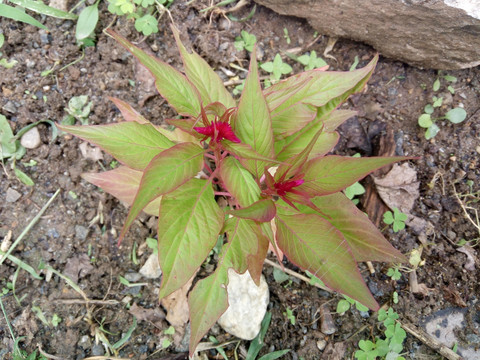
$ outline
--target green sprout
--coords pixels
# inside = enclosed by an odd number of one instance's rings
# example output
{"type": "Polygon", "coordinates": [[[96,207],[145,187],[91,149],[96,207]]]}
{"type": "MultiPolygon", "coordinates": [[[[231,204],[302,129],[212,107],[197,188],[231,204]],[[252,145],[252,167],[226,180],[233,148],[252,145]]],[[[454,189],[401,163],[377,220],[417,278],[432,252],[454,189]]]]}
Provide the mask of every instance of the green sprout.
{"type": "Polygon", "coordinates": [[[398,208],[393,208],[394,212],[389,211],[385,212],[383,218],[383,222],[388,225],[392,225],[393,223],[393,230],[395,233],[405,228],[405,222],[407,219],[407,215],[401,212],[398,208]]]}

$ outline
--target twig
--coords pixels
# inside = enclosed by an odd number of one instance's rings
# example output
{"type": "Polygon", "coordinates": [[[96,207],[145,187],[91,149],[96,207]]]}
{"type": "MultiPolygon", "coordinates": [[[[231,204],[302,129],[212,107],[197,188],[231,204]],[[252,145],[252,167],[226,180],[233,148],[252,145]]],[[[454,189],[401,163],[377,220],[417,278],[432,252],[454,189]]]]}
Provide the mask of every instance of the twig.
{"type": "Polygon", "coordinates": [[[98,300],[72,299],[55,299],[54,301],[55,303],[68,304],[66,305],[81,304],[104,305],[108,306],[110,305],[112,306],[117,305],[120,303],[116,300],[98,300]]]}
{"type": "Polygon", "coordinates": [[[422,342],[429,347],[436,351],[441,355],[449,360],[460,360],[463,358],[457,354],[450,349],[433,338],[428,334],[421,329],[412,324],[407,323],[399,322],[402,328],[407,332],[422,342]]]}
{"type": "Polygon", "coordinates": [[[307,277],[287,268],[283,268],[278,264],[268,259],[265,259],[265,263],[276,268],[281,270],[288,274],[293,276],[305,282],[331,293],[333,291],[332,290],[317,283],[312,283],[310,278],[307,277]]]}
{"type": "MultiPolygon", "coordinates": [[[[454,184],[453,186],[454,194],[460,205],[464,213],[467,218],[474,226],[478,231],[480,235],[480,224],[475,222],[470,216],[467,211],[467,209],[459,197],[457,193],[454,184]]],[[[470,209],[474,211],[478,218],[478,213],[476,209],[468,207],[470,209]]]]}
{"type": "Polygon", "coordinates": [[[43,351],[41,345],[37,343],[38,349],[41,354],[42,355],[48,359],[59,360],[68,360],[65,358],[49,354],[43,351]]]}
{"type": "Polygon", "coordinates": [[[59,188],[52,197],[43,207],[38,213],[30,222],[27,226],[8,250],[3,256],[0,260],[0,265],[2,265],[4,261],[13,251],[23,238],[30,230],[36,223],[47,209],[50,205],[55,199],[61,190],[59,188]]]}

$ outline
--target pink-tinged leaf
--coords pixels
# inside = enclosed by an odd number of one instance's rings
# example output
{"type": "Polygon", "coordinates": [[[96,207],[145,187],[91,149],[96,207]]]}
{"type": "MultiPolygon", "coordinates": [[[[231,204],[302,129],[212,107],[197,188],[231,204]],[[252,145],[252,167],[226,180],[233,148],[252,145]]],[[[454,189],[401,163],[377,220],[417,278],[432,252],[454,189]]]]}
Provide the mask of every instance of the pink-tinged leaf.
{"type": "Polygon", "coordinates": [[[356,111],[348,110],[335,110],[327,115],[321,117],[320,120],[326,132],[332,132],[336,130],[338,126],[339,126],[347,120],[352,117],[358,113],[356,111]]]}
{"type": "Polygon", "coordinates": [[[134,45],[124,38],[110,29],[106,31],[125,48],[130,52],[151,72],[155,79],[155,83],[158,91],[179,114],[188,116],[188,115],[196,117],[200,114],[201,104],[201,100],[198,91],[192,83],[182,74],[174,68],[142,50],[134,45]]]}
{"type": "MultiPolygon", "coordinates": [[[[313,127],[307,126],[308,131],[303,131],[306,129],[303,129],[297,133],[287,138],[286,141],[282,141],[276,142],[275,147],[279,152],[277,156],[277,160],[282,161],[287,161],[301,153],[308,145],[317,132],[321,130],[321,123],[313,127]]],[[[326,132],[322,131],[309,154],[309,159],[324,155],[333,149],[337,143],[339,138],[339,134],[335,132],[326,132]]]]}
{"type": "Polygon", "coordinates": [[[208,277],[199,281],[189,295],[189,302],[191,326],[190,354],[193,354],[197,345],[205,334],[228,308],[228,297],[226,289],[228,284],[228,269],[232,269],[238,273],[244,273],[247,269],[247,260],[249,256],[254,256],[257,252],[257,243],[256,232],[253,230],[255,225],[252,221],[240,219],[232,218],[226,222],[226,230],[228,241],[222,248],[217,267],[214,273],[208,277]]]}
{"type": "Polygon", "coordinates": [[[247,207],[260,199],[260,188],[253,178],[250,172],[249,172],[240,164],[238,160],[233,157],[229,156],[222,161],[220,167],[220,177],[225,187],[229,191],[242,207],[247,207]]]}
{"type": "Polygon", "coordinates": [[[141,124],[146,124],[151,123],[146,119],[130,105],[127,103],[117,98],[112,97],[108,97],[117,107],[120,111],[125,121],[133,121],[137,122],[141,124]]]}
{"type": "Polygon", "coordinates": [[[200,125],[202,124],[198,122],[191,118],[188,118],[184,119],[166,119],[167,123],[174,126],[184,132],[194,137],[200,139],[204,137],[194,130],[195,125],[196,126],[200,125]]]}
{"type": "Polygon", "coordinates": [[[298,189],[304,191],[313,196],[321,196],[331,194],[342,190],[365,177],[367,175],[377,169],[396,162],[411,159],[408,157],[378,157],[360,158],[336,156],[327,156],[308,160],[303,169],[305,182],[298,189]]]}
{"type": "Polygon", "coordinates": [[[190,142],[196,144],[200,146],[200,139],[178,128],[176,128],[172,131],[171,131],[160,126],[157,126],[156,129],[170,140],[176,143],[186,142],[190,142]]]}
{"type": "Polygon", "coordinates": [[[195,176],[203,168],[203,158],[204,150],[200,147],[191,143],[182,143],[172,147],[156,156],[147,166],[142,177],[139,188],[119,238],[119,242],[123,239],[124,235],[140,212],[144,207],[154,199],[160,196],[168,193],[174,190],[195,176]]]}
{"type": "Polygon", "coordinates": [[[236,217],[246,219],[253,220],[259,222],[270,222],[274,217],[276,213],[276,209],[275,205],[273,201],[269,199],[265,199],[256,202],[251,205],[250,206],[234,210],[227,211],[227,213],[236,217]]]}
{"type": "Polygon", "coordinates": [[[224,214],[215,201],[212,185],[210,181],[198,179],[192,179],[176,190],[162,197],[160,209],[158,231],[158,246],[159,260],[163,275],[159,296],[160,299],[170,294],[185,284],[202,264],[217,241],[218,236],[223,226],[224,214]]]}
{"type": "Polygon", "coordinates": [[[178,30],[172,25],[171,27],[184,64],[185,72],[188,78],[198,90],[202,99],[204,104],[207,104],[219,101],[228,108],[236,106],[235,102],[230,94],[223,85],[223,82],[203,58],[193,51],[189,53],[181,41],[178,30]]]}
{"type": "MultiPolygon", "coordinates": [[[[116,169],[101,173],[83,173],[82,178],[91,183],[101,188],[108,193],[130,206],[133,202],[139,187],[143,172],[131,169],[125,166],[120,166],[116,169]]],[[[159,197],[148,204],[143,210],[145,212],[151,215],[158,216],[160,201],[159,197]]]]}
{"type": "Polygon", "coordinates": [[[130,122],[123,122],[105,125],[78,126],[56,125],[61,130],[70,133],[98,146],[117,159],[117,160],[131,168],[138,170],[143,170],[155,156],[167,149],[172,147],[174,143],[161,134],[152,124],[142,124],[132,121],[130,122]]]}
{"type": "Polygon", "coordinates": [[[247,260],[249,273],[256,285],[259,286],[260,284],[260,279],[262,274],[264,262],[269,248],[269,240],[263,233],[261,226],[263,224],[270,226],[270,223],[262,223],[258,225],[257,224],[258,228],[254,230],[257,235],[257,254],[248,256],[247,260]]]}
{"type": "Polygon", "coordinates": [[[252,149],[250,145],[242,143],[234,143],[230,141],[223,141],[222,144],[225,150],[241,159],[245,166],[253,173],[255,169],[255,164],[247,160],[257,160],[262,161],[266,164],[270,164],[274,163],[277,164],[281,162],[268,157],[263,156],[252,149]]]}
{"type": "Polygon", "coordinates": [[[277,232],[276,237],[279,248],[284,252],[288,259],[304,270],[308,271],[320,279],[331,289],[347,295],[373,310],[377,310],[379,306],[369,291],[361,276],[354,258],[347,243],[342,234],[331,224],[320,216],[313,214],[283,215],[278,213],[276,219],[277,232]]]}
{"type": "MultiPolygon", "coordinates": [[[[362,211],[360,211],[343,193],[339,192],[334,194],[318,197],[311,201],[326,215],[318,214],[323,217],[328,216],[327,220],[341,232],[347,241],[356,260],[360,262],[363,261],[377,261],[397,263],[407,261],[407,259],[387,241],[381,233],[362,211]]],[[[314,210],[308,209],[309,213],[314,210]]]]}
{"type": "Polygon", "coordinates": [[[283,139],[297,132],[314,120],[317,114],[316,108],[302,103],[297,103],[279,112],[272,112],[272,126],[275,140],[283,139]]]}
{"type": "Polygon", "coordinates": [[[273,112],[281,105],[290,98],[295,95],[298,91],[306,86],[311,86],[311,82],[312,78],[308,76],[304,76],[300,77],[291,77],[285,80],[283,80],[263,90],[264,95],[268,106],[271,112],[273,112]]]}
{"type": "MultiPolygon", "coordinates": [[[[259,80],[255,49],[251,55],[251,59],[250,68],[239,103],[237,115],[233,125],[236,134],[242,142],[251,146],[255,152],[267,158],[273,157],[273,134],[269,108],[268,107],[262,92],[259,80]]],[[[258,178],[262,176],[266,164],[262,161],[251,160],[254,170],[254,176],[258,178]]]]}

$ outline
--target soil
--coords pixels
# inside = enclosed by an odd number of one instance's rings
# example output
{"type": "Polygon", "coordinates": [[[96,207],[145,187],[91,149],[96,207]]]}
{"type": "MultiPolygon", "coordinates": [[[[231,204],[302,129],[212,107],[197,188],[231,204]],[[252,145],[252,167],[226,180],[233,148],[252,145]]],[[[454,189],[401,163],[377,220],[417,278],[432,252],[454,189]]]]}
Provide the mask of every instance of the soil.
{"type": "MultiPolygon", "coordinates": [[[[96,161],[83,157],[79,149],[81,141],[63,133],[53,140],[51,125],[40,123],[41,146],[28,150],[17,166],[34,180],[35,186],[26,186],[17,179],[6,161],[0,180],[0,238],[5,239],[11,231],[15,240],[58,188],[61,193],[12,254],[41,272],[43,279],[37,280],[24,270],[15,275],[16,266],[8,261],[0,266],[0,289],[6,289],[2,300],[16,336],[23,336],[20,347],[29,353],[38,348],[59,358],[78,359],[104,354],[103,346],[94,344],[101,334],[114,345],[134,323],[128,308],[134,304],[148,310],[157,309],[157,321],[139,321],[127,343],[120,349],[117,357],[139,359],[168,359],[185,358],[185,345],[162,348],[165,330],[169,327],[157,297],[160,280],[146,280],[147,286],[127,287],[119,282],[119,276],[138,272],[152,251],[145,246],[145,238],[155,237],[155,218],[143,214],[137,221],[121,246],[117,248],[117,235],[127,214],[126,208],[115,199],[80,178],[81,172],[97,172],[109,167],[113,159],[107,155],[96,161]],[[82,298],[63,279],[46,271],[46,266],[78,278],[78,285],[89,298],[104,301],[88,305],[69,301],[82,298]],[[45,325],[35,313],[39,308],[51,324],[45,325]],[[55,327],[50,322],[54,314],[62,319],[55,327]],[[17,200],[6,197],[14,190],[21,196],[17,200]],[[15,280],[15,296],[6,286],[15,280]],[[136,263],[132,258],[132,251],[136,252],[136,263]]],[[[350,98],[345,107],[359,111],[357,116],[341,127],[342,138],[336,153],[371,155],[379,152],[373,136],[377,127],[394,134],[396,153],[419,157],[410,163],[417,173],[420,191],[411,214],[427,222],[427,228],[410,226],[396,234],[381,222],[385,236],[406,255],[421,245],[424,264],[416,270],[418,283],[426,285],[423,292],[412,293],[408,273],[404,270],[399,281],[392,281],[386,274],[391,264],[373,263],[375,273],[371,274],[364,264],[360,265],[369,287],[380,304],[391,304],[404,321],[420,326],[431,315],[442,309],[465,308],[469,319],[461,332],[478,335],[474,340],[460,339],[467,345],[479,347],[480,305],[479,264],[466,268],[467,256],[457,250],[462,239],[473,245],[479,242],[478,218],[472,210],[466,210],[476,225],[469,221],[455,194],[478,209],[480,174],[480,68],[446,72],[458,78],[453,96],[443,86],[436,94],[431,90],[438,72],[410,67],[403,63],[380,57],[379,63],[365,91],[350,98]],[[456,106],[463,106],[468,115],[463,123],[454,125],[444,120],[439,121],[440,132],[433,140],[426,140],[416,120],[434,94],[445,98],[438,115],[456,106]],[[399,294],[398,304],[391,303],[393,291],[399,294]]],[[[93,105],[88,121],[91,125],[120,121],[119,112],[107,97],[117,97],[133,105],[147,118],[158,124],[175,114],[147,82],[131,56],[101,31],[115,19],[102,3],[95,47],[85,47],[85,54],[75,45],[75,22],[48,18],[42,20],[50,32],[0,17],[0,28],[4,35],[3,57],[19,61],[11,70],[1,68],[0,112],[7,117],[14,133],[33,122],[48,119],[58,122],[65,118],[68,101],[74,96],[87,95],[93,105]],[[40,73],[54,67],[54,71],[45,77],[40,73]]],[[[381,334],[374,315],[352,310],[341,316],[333,313],[341,296],[329,294],[294,278],[282,285],[275,282],[272,268],[265,264],[264,273],[270,285],[272,319],[261,354],[280,349],[291,349],[284,359],[352,358],[359,340],[381,334]],[[320,305],[332,312],[336,333],[326,336],[321,331],[320,305]],[[287,308],[292,309],[296,319],[295,326],[284,315],[287,308]],[[318,347],[324,339],[328,347],[322,352],[318,347]],[[345,352],[335,358],[334,350],[341,351],[342,345],[345,352]]],[[[188,48],[192,47],[216,69],[230,69],[242,78],[246,75],[230,65],[248,66],[248,53],[234,49],[234,41],[243,29],[258,36],[259,61],[271,61],[275,56],[300,47],[302,53],[314,50],[321,57],[330,39],[319,35],[303,20],[280,16],[258,5],[252,19],[242,22],[230,22],[219,12],[199,12],[210,4],[205,0],[197,0],[189,5],[176,0],[170,10],[188,48]]],[[[169,27],[169,18],[166,13],[160,21],[160,32],[145,39],[136,32],[131,22],[120,16],[113,24],[113,29],[177,68],[182,67],[169,27]]],[[[326,58],[331,70],[348,70],[358,56],[358,68],[363,66],[376,54],[372,48],[355,42],[339,39],[326,58]]],[[[404,358],[435,359],[442,358],[417,338],[408,335],[404,348],[404,358]]],[[[0,316],[0,359],[11,359],[12,339],[4,318],[0,316]]],[[[244,340],[238,349],[231,345],[224,347],[229,357],[249,346],[244,340]]],[[[210,332],[220,340],[230,339],[218,327],[210,332]]],[[[283,56],[296,72],[302,71],[302,66],[283,56]]],[[[234,15],[246,16],[252,8],[251,4],[234,15]]],[[[214,349],[204,353],[210,358],[219,358],[214,349]]],[[[219,70],[225,81],[230,79],[219,70]]]]}

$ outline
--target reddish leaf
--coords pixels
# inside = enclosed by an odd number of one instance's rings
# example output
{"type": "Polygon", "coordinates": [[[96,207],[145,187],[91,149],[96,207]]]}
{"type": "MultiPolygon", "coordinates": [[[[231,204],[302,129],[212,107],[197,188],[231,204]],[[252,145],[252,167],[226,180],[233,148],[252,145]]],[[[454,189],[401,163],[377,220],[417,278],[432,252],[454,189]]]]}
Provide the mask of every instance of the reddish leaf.
{"type": "Polygon", "coordinates": [[[198,146],[191,143],[182,143],[172,147],[156,156],[149,164],[145,170],[137,193],[119,238],[119,243],[128,229],[143,208],[154,199],[175,189],[186,182],[193,177],[202,169],[203,163],[203,156],[204,150],[198,146]]]}
{"type": "Polygon", "coordinates": [[[155,83],[158,91],[179,114],[188,116],[188,115],[196,117],[200,114],[201,102],[199,92],[190,81],[182,74],[171,66],[148,54],[128,41],[124,38],[110,29],[106,31],[125,48],[135,56],[152,74],[155,78],[155,83]]]}
{"type": "Polygon", "coordinates": [[[268,199],[264,199],[256,202],[249,206],[240,209],[227,211],[227,213],[236,217],[253,220],[259,222],[270,222],[274,217],[276,213],[276,209],[275,205],[272,200],[268,199]]]}
{"type": "Polygon", "coordinates": [[[193,354],[197,345],[205,334],[228,308],[227,292],[226,290],[228,283],[228,269],[231,268],[240,274],[246,272],[248,264],[246,260],[250,255],[253,256],[257,253],[257,241],[254,229],[256,225],[252,221],[234,218],[230,218],[227,222],[225,227],[227,235],[228,242],[223,246],[215,272],[207,278],[200,280],[190,294],[189,299],[191,326],[190,354],[193,354]]]}
{"type": "MultiPolygon", "coordinates": [[[[259,81],[257,63],[254,50],[251,55],[251,59],[250,68],[240,100],[238,108],[237,116],[233,124],[234,130],[236,134],[242,142],[251,146],[255,152],[264,157],[269,158],[273,156],[273,135],[270,114],[267,104],[263,95],[259,81]]],[[[253,175],[257,178],[261,177],[266,164],[262,161],[250,160],[254,169],[253,175]]]]}
{"type": "Polygon", "coordinates": [[[60,130],[70,133],[98,146],[129,167],[138,170],[143,170],[155,156],[174,145],[174,143],[168,139],[158,131],[150,124],[141,124],[133,121],[131,122],[123,122],[105,125],[77,126],[57,125],[60,130]]]}
{"type": "Polygon", "coordinates": [[[276,220],[277,232],[276,239],[279,247],[293,263],[321,279],[331,289],[347,295],[374,310],[378,310],[378,304],[370,293],[361,276],[347,243],[342,234],[331,224],[320,216],[313,214],[285,215],[277,214],[276,220]]]}
{"type": "MultiPolygon", "coordinates": [[[[342,192],[332,194],[315,198],[312,202],[326,215],[318,214],[328,220],[334,226],[341,231],[348,243],[356,260],[361,261],[404,262],[408,260],[387,241],[381,233],[362,211],[360,211],[342,192]]],[[[307,207],[306,212],[314,211],[307,207]]]]}
{"type": "Polygon", "coordinates": [[[229,191],[242,207],[247,207],[260,199],[260,189],[250,173],[240,164],[238,160],[233,157],[229,156],[222,161],[220,167],[220,176],[227,190],[229,191]]]}
{"type": "Polygon", "coordinates": [[[112,97],[108,97],[117,107],[120,111],[126,122],[127,121],[133,121],[137,122],[141,124],[144,124],[151,123],[146,119],[130,105],[127,103],[117,98],[112,97]]]}
{"type": "MultiPolygon", "coordinates": [[[[103,189],[103,190],[129,205],[132,205],[136,194],[138,190],[143,172],[131,169],[125,166],[120,166],[116,169],[101,173],[83,173],[82,178],[103,189]]],[[[160,201],[159,197],[148,204],[143,210],[145,212],[151,215],[158,216],[160,201]]]]}
{"type": "Polygon", "coordinates": [[[303,168],[305,182],[299,188],[299,190],[308,192],[311,196],[321,196],[331,194],[342,190],[358,181],[373,171],[379,168],[399,161],[412,159],[408,157],[380,157],[360,158],[336,156],[326,156],[309,160],[303,168]]]}
{"type": "Polygon", "coordinates": [[[196,52],[189,53],[182,43],[177,29],[172,24],[171,28],[182,57],[186,74],[188,78],[198,90],[205,105],[211,103],[218,101],[228,108],[236,106],[235,102],[229,92],[225,88],[221,79],[213,70],[204,59],[202,59],[196,52]]]}
{"type": "MultiPolygon", "coordinates": [[[[287,161],[292,158],[301,153],[308,145],[317,132],[321,130],[321,123],[316,126],[311,128],[307,125],[308,131],[304,129],[286,139],[286,142],[276,142],[275,147],[280,150],[277,156],[277,160],[282,161],[287,161]]],[[[309,154],[309,159],[324,155],[333,149],[338,142],[339,136],[337,132],[326,132],[322,131],[309,154]]]]}
{"type": "Polygon", "coordinates": [[[348,110],[334,110],[334,111],[321,117],[320,120],[326,132],[332,132],[336,130],[338,126],[339,126],[344,122],[350,118],[356,115],[357,113],[356,111],[348,110]]]}
{"type": "Polygon", "coordinates": [[[211,250],[216,244],[219,233],[223,226],[224,214],[215,201],[212,185],[209,181],[198,179],[193,179],[167,195],[163,196],[160,208],[158,232],[158,246],[159,260],[163,275],[159,298],[169,295],[187,282],[201,265],[211,250]]]}

